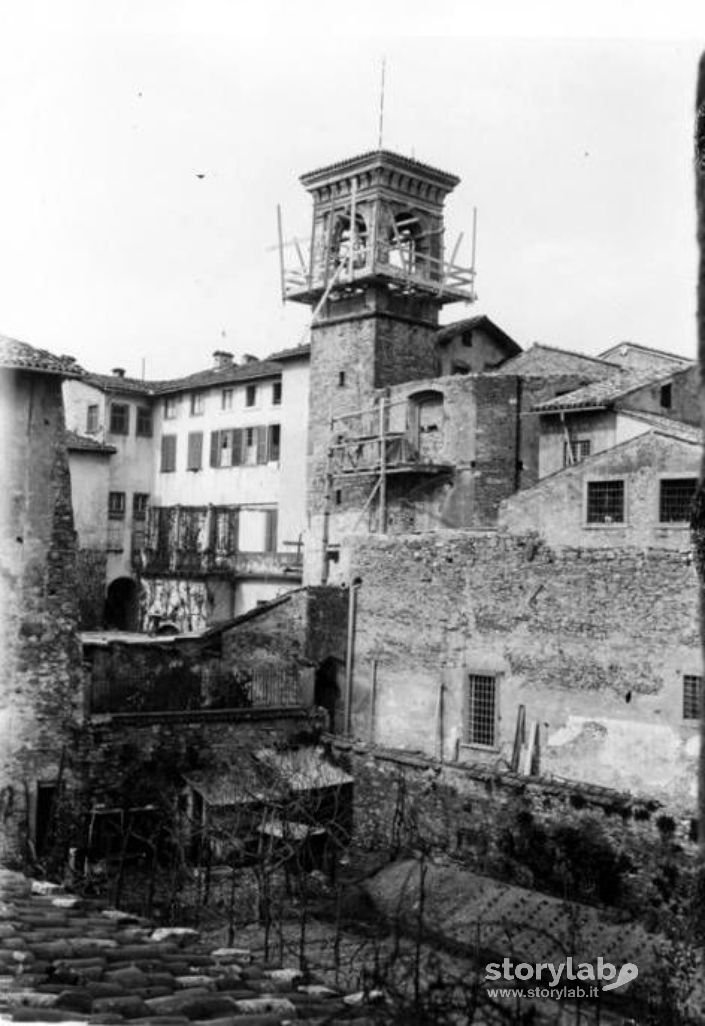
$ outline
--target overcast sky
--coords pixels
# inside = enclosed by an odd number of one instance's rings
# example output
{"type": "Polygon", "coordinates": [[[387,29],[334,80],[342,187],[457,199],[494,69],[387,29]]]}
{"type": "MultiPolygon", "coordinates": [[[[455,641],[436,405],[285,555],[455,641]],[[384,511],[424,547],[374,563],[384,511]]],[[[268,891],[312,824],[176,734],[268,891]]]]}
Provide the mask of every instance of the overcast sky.
{"type": "Polygon", "coordinates": [[[693,100],[700,47],[673,15],[678,6],[662,5],[671,21],[644,31],[643,4],[627,4],[629,16],[615,30],[593,18],[594,31],[527,19],[471,21],[472,4],[447,4],[436,18],[420,13],[427,4],[362,2],[340,9],[333,3],[263,3],[245,19],[248,3],[155,1],[68,2],[0,4],[0,332],[59,353],[69,353],[94,371],[123,365],[130,375],[165,378],[208,366],[216,348],[262,355],[303,340],[308,312],[280,303],[275,204],[282,203],[285,233],[307,236],[311,206],[297,176],[324,164],[376,148],[381,60],[386,57],[384,146],[457,174],[462,180],[445,207],[449,242],[466,233],[458,260],[469,262],[472,208],[479,208],[477,305],[446,307],[443,321],[485,312],[525,347],[536,340],[594,354],[623,339],[694,355],[696,246],[692,157],[693,100]]]}

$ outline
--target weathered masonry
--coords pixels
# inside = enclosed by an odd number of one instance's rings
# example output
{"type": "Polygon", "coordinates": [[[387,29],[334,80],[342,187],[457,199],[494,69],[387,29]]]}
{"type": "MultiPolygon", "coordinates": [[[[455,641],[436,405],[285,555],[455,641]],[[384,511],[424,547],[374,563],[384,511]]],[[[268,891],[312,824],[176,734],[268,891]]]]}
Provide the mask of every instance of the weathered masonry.
{"type": "Polygon", "coordinates": [[[73,522],[61,387],[62,378],[80,375],[72,362],[5,337],[0,340],[0,404],[3,432],[2,461],[3,499],[0,558],[2,607],[0,621],[3,672],[0,704],[0,855],[3,859],[42,855],[56,827],[58,805],[75,784],[76,731],[81,721],[81,660],[76,630],[78,621],[75,532],[73,522]]]}
{"type": "Polygon", "coordinates": [[[512,537],[496,532],[439,532],[425,535],[352,540],[341,555],[340,572],[357,580],[351,703],[351,734],[385,745],[420,752],[449,762],[484,763],[499,771],[511,768],[617,788],[658,798],[687,811],[694,806],[699,739],[698,720],[702,676],[697,617],[698,580],[689,552],[633,549],[605,550],[548,546],[534,534],[512,537]]]}

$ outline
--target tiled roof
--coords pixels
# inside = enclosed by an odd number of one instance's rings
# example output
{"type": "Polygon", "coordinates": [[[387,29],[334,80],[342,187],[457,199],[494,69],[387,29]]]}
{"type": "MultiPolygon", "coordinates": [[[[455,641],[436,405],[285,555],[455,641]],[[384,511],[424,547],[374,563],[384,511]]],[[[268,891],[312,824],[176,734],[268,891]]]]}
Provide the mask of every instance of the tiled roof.
{"type": "Polygon", "coordinates": [[[265,359],[268,361],[284,361],[290,359],[310,357],[311,345],[307,343],[295,347],[291,347],[271,354],[265,359]]]}
{"type": "Polygon", "coordinates": [[[618,363],[617,356],[623,355],[624,351],[634,351],[675,363],[681,364],[684,366],[692,365],[695,361],[693,359],[669,352],[635,343],[631,342],[621,342],[609,348],[598,356],[602,359],[609,359],[618,363]]]}
{"type": "Polygon", "coordinates": [[[95,439],[80,434],[70,430],[66,430],[65,435],[67,448],[71,450],[96,452],[108,455],[117,452],[117,449],[113,446],[105,444],[95,439]]]}
{"type": "Polygon", "coordinates": [[[604,408],[636,389],[668,379],[674,374],[673,370],[666,373],[662,370],[656,373],[652,370],[619,371],[605,379],[593,382],[575,390],[536,405],[533,409],[540,412],[550,412],[573,409],[581,409],[595,407],[604,408]]]}
{"type": "Polygon", "coordinates": [[[703,430],[698,426],[684,423],[662,415],[639,410],[621,409],[620,413],[633,419],[639,420],[653,427],[658,433],[663,434],[694,444],[702,444],[703,438],[703,430]]]}
{"type": "Polygon", "coordinates": [[[0,336],[0,367],[11,369],[25,370],[57,375],[67,378],[79,378],[84,376],[85,372],[71,357],[61,356],[56,356],[48,351],[36,348],[24,342],[4,336],[0,336]]]}
{"type": "Polygon", "coordinates": [[[513,357],[505,363],[494,373],[501,374],[522,374],[534,367],[539,366],[543,362],[548,362],[562,359],[590,372],[599,372],[606,377],[611,369],[618,370],[618,365],[600,358],[557,347],[547,345],[540,343],[534,343],[526,350],[513,357]]]}
{"type": "MultiPolygon", "coordinates": [[[[90,373],[85,378],[86,383],[94,385],[103,391],[146,396],[155,396],[225,384],[276,377],[281,374],[282,368],[279,363],[270,358],[248,363],[204,370],[179,378],[159,380],[143,380],[115,375],[106,375],[90,373]]],[[[287,359],[287,350],[282,358],[287,359]]]]}
{"type": "Polygon", "coordinates": [[[521,354],[521,348],[517,342],[485,315],[478,315],[473,317],[460,320],[441,327],[435,333],[436,340],[439,344],[443,344],[458,334],[465,331],[471,331],[476,328],[482,328],[506,344],[512,351],[512,357],[516,354],[521,354]]]}

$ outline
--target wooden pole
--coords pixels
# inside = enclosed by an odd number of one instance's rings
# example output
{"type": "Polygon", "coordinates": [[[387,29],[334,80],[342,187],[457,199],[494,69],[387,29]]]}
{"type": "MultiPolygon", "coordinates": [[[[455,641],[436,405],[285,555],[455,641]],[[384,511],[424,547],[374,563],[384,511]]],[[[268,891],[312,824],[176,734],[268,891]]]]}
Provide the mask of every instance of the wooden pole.
{"type": "Polygon", "coordinates": [[[286,300],[285,270],[284,263],[284,248],[282,222],[281,206],[277,203],[277,216],[278,238],[279,251],[280,273],[280,280],[282,304],[285,304],[286,300]]]}

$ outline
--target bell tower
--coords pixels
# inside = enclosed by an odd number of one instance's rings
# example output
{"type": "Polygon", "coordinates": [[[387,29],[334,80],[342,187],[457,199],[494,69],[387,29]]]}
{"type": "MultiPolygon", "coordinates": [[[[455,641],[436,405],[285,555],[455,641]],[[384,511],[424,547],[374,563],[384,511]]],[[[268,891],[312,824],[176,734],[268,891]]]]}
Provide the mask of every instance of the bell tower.
{"type": "Polygon", "coordinates": [[[445,303],[474,301],[473,270],[460,268],[445,254],[443,209],[445,198],[459,182],[458,177],[409,158],[380,149],[305,174],[299,179],[314,199],[308,260],[297,244],[299,268],[286,271],[282,258],[282,284],[285,299],[312,306],[310,381],[308,480],[308,508],[311,521],[324,514],[330,488],[325,467],[335,441],[334,420],[374,405],[382,389],[408,381],[436,376],[439,372],[435,341],[439,310],[445,303]]]}

